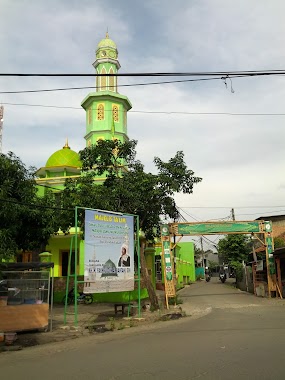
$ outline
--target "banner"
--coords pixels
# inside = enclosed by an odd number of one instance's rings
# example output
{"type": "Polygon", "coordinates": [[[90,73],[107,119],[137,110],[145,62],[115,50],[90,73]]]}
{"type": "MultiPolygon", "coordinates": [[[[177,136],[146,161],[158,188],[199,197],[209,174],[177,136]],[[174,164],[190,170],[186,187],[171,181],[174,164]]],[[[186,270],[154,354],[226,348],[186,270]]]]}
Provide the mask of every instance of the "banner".
{"type": "Polygon", "coordinates": [[[217,223],[219,222],[209,223],[211,222],[206,223],[200,222],[202,223],[178,223],[178,235],[188,235],[211,234],[224,234],[232,232],[235,233],[245,233],[260,232],[260,222],[225,222],[217,223]]]}
{"type": "Polygon", "coordinates": [[[133,216],[124,215],[120,215],[92,210],[85,210],[85,252],[84,275],[84,293],[99,293],[129,291],[134,289],[134,223],[133,216]]]}

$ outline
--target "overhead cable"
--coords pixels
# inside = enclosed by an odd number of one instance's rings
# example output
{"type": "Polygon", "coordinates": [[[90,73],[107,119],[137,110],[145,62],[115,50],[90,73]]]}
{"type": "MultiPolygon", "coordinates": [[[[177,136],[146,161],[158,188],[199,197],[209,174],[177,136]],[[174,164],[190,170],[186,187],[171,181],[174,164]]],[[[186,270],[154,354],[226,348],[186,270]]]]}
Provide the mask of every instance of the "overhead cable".
{"type": "MultiPolygon", "coordinates": [[[[199,115],[220,116],[224,116],[222,115],[229,116],[285,116],[285,113],[248,113],[226,112],[199,112],[177,111],[159,111],[137,110],[131,110],[127,113],[138,114],[158,114],[172,115],[170,114],[179,115],[199,115]]],[[[19,106],[34,107],[45,108],[66,109],[83,110],[83,107],[63,106],[50,105],[40,104],[18,103],[5,102],[1,102],[2,105],[19,106]]],[[[113,112],[113,110],[104,109],[104,112],[113,112]]]]}
{"type": "Polygon", "coordinates": [[[119,77],[155,77],[184,76],[222,76],[224,80],[232,76],[237,76],[241,75],[252,76],[277,75],[285,75],[285,69],[274,69],[272,70],[254,70],[230,71],[190,72],[151,72],[129,73],[102,73],[104,74],[96,73],[0,73],[0,76],[5,77],[93,77],[97,76],[112,77],[116,76],[119,77]]]}

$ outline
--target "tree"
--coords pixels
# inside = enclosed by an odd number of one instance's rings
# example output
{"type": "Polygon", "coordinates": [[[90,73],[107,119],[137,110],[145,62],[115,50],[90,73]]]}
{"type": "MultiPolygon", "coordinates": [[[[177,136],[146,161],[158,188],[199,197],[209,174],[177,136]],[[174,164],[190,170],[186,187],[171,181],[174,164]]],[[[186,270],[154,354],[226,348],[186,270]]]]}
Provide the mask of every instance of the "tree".
{"type": "Polygon", "coordinates": [[[6,155],[0,154],[0,200],[1,204],[0,211],[0,261],[9,259],[15,256],[19,250],[36,250],[40,251],[46,244],[51,234],[55,231],[56,222],[55,211],[50,207],[54,206],[54,198],[52,194],[48,193],[42,198],[37,197],[37,190],[34,176],[35,168],[29,168],[28,170],[19,158],[10,152],[6,155]]]}
{"type": "Polygon", "coordinates": [[[276,248],[280,248],[285,247],[285,241],[283,237],[277,237],[275,238],[274,239],[274,246],[275,250],[276,248]]]}
{"type": "Polygon", "coordinates": [[[250,245],[250,240],[247,235],[235,234],[230,234],[225,237],[218,242],[218,255],[223,258],[223,261],[230,263],[234,261],[242,262],[243,260],[247,260],[248,254],[251,250],[250,245]]]}
{"type": "Polygon", "coordinates": [[[228,235],[222,239],[218,243],[218,254],[222,259],[223,261],[227,263],[235,270],[237,282],[242,278],[243,269],[242,268],[242,261],[248,259],[248,255],[252,248],[252,243],[247,235],[236,234],[234,235],[228,235]]]}
{"type": "MultiPolygon", "coordinates": [[[[194,176],[193,170],[188,170],[184,160],[183,152],[179,152],[166,163],[155,156],[154,161],[158,174],[145,173],[143,164],[135,159],[136,154],[135,149],[137,142],[133,140],[123,143],[117,140],[100,140],[97,145],[85,148],[80,154],[83,165],[83,169],[87,174],[77,179],[67,181],[65,189],[62,194],[62,203],[64,208],[69,208],[75,205],[80,205],[85,207],[96,208],[138,215],[140,222],[140,228],[144,233],[147,240],[151,242],[155,237],[160,236],[160,226],[162,218],[166,220],[177,219],[179,213],[173,197],[175,193],[181,192],[189,194],[193,192],[194,185],[203,179],[194,176]],[[98,185],[93,179],[96,175],[101,175],[106,174],[106,179],[102,185],[98,185]]],[[[143,256],[141,261],[142,269],[142,275],[146,284],[153,308],[157,309],[159,307],[157,298],[146,269],[145,260],[143,256]]],[[[65,219],[65,228],[72,225],[73,219],[65,219]]],[[[79,217],[81,225],[83,226],[83,213],[79,217]]]]}

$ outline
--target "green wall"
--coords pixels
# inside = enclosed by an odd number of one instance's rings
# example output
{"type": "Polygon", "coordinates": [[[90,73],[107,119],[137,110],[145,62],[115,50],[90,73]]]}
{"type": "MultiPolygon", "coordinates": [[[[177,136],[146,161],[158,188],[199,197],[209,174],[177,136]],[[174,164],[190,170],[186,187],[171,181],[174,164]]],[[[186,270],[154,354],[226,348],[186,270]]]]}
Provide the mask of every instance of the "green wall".
{"type": "MultiPolygon", "coordinates": [[[[189,281],[194,282],[196,278],[195,275],[195,270],[194,247],[194,242],[181,242],[176,245],[175,251],[176,257],[176,266],[177,284],[177,288],[181,288],[184,285],[189,281]]],[[[156,247],[156,255],[160,255],[161,251],[161,247],[156,247]]],[[[162,283],[164,283],[164,272],[162,269],[162,283]]]]}
{"type": "MultiPolygon", "coordinates": [[[[48,251],[52,254],[51,261],[54,262],[54,277],[61,277],[61,262],[60,264],[61,256],[61,251],[70,251],[70,246],[71,240],[73,235],[68,235],[60,234],[51,238],[48,245],[46,249],[48,251]]],[[[97,294],[93,294],[94,302],[110,303],[121,302],[128,302],[129,298],[132,301],[137,300],[138,296],[138,291],[136,288],[134,291],[128,292],[105,293],[97,294]]],[[[155,285],[154,257],[155,248],[147,248],[145,256],[148,269],[151,270],[151,277],[154,287],[155,285]]],[[[84,241],[78,238],[79,254],[79,269],[78,274],[83,277],[84,274],[84,241]]],[[[65,289],[54,291],[54,302],[61,302],[65,294],[65,289]]],[[[147,298],[148,294],[146,289],[141,289],[141,299],[147,298]]],[[[74,240],[73,242],[73,251],[74,249],[74,240]]]]}
{"type": "Polygon", "coordinates": [[[194,243],[190,242],[181,242],[177,245],[176,254],[176,272],[178,276],[177,283],[178,287],[182,286],[189,281],[194,282],[196,278],[195,273],[194,247],[194,243]]]}
{"type": "MultiPolygon", "coordinates": [[[[69,253],[71,241],[73,235],[64,235],[62,232],[61,234],[51,237],[47,246],[46,249],[48,251],[52,254],[51,261],[54,262],[54,277],[61,277],[61,262],[60,264],[61,256],[61,251],[68,251],[69,253]]],[[[79,237],[78,242],[78,260],[79,268],[78,274],[83,276],[84,272],[84,242],[79,237]]],[[[74,249],[74,240],[73,242],[73,251],[74,249]]]]}

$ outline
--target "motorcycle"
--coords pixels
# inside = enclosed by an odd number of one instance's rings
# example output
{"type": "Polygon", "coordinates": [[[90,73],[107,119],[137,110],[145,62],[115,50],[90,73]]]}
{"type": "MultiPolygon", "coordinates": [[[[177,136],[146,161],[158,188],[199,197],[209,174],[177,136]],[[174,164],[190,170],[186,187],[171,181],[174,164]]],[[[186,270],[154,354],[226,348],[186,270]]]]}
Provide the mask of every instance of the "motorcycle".
{"type": "Polygon", "coordinates": [[[219,278],[222,283],[225,283],[226,279],[226,274],[224,273],[220,273],[219,278]]]}
{"type": "Polygon", "coordinates": [[[208,274],[206,274],[206,282],[209,282],[211,278],[212,277],[208,274]]]}
{"type": "MultiPolygon", "coordinates": [[[[77,302],[79,303],[83,303],[87,305],[93,303],[93,295],[91,294],[86,294],[82,292],[77,292],[77,302]]],[[[69,292],[67,296],[67,304],[69,305],[74,303],[75,299],[74,287],[69,292]]],[[[65,306],[66,297],[65,295],[62,300],[62,302],[65,306]]]]}

